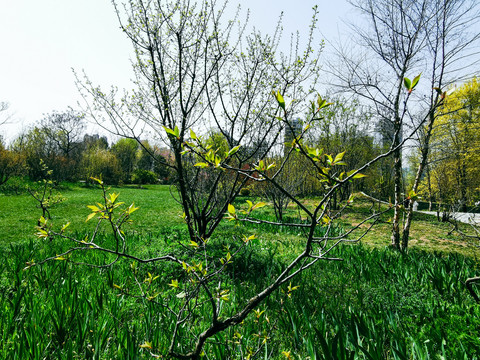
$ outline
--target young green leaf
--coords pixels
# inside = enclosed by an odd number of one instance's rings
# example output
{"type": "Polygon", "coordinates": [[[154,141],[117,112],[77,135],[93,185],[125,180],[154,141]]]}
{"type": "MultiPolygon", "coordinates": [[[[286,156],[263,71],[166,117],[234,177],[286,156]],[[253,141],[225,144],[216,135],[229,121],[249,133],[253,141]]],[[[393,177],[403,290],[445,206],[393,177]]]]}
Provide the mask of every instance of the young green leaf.
{"type": "Polygon", "coordinates": [[[404,84],[405,88],[409,91],[411,91],[412,87],[412,85],[411,80],[406,77],[404,79],[404,84]]]}
{"type": "Polygon", "coordinates": [[[241,145],[237,145],[239,146],[236,146],[229,150],[229,151],[226,156],[227,157],[228,157],[234,154],[240,149],[241,145]]]}
{"type": "Polygon", "coordinates": [[[336,157],[335,155],[335,160],[332,162],[336,163],[342,160],[344,155],[345,155],[345,151],[343,152],[339,154],[338,153],[336,157]]]}
{"type": "Polygon", "coordinates": [[[140,345],[139,344],[140,348],[145,348],[152,349],[153,347],[151,342],[146,341],[146,342],[140,345]]]}
{"type": "Polygon", "coordinates": [[[190,135],[191,139],[196,140],[197,140],[197,136],[193,130],[191,128],[190,130],[190,135]]]}
{"type": "Polygon", "coordinates": [[[86,222],[87,222],[93,218],[96,214],[96,212],[91,212],[93,213],[89,214],[86,220],[86,222]]]}
{"type": "Polygon", "coordinates": [[[272,93],[274,94],[279,105],[284,111],[285,109],[285,101],[283,97],[278,90],[275,94],[275,92],[272,93]]]}
{"type": "Polygon", "coordinates": [[[172,280],[170,284],[167,284],[170,286],[174,288],[178,288],[179,287],[179,283],[178,280],[174,279],[175,280],[172,280]]]}
{"type": "Polygon", "coordinates": [[[411,86],[411,90],[413,90],[418,83],[420,79],[421,75],[421,73],[413,79],[411,86]]]}
{"type": "Polygon", "coordinates": [[[263,202],[260,202],[256,204],[252,207],[252,211],[259,208],[266,206],[267,204],[263,202]]]}
{"type": "Polygon", "coordinates": [[[204,162],[198,162],[200,163],[196,163],[194,166],[196,167],[205,168],[209,166],[209,164],[204,162]]]}

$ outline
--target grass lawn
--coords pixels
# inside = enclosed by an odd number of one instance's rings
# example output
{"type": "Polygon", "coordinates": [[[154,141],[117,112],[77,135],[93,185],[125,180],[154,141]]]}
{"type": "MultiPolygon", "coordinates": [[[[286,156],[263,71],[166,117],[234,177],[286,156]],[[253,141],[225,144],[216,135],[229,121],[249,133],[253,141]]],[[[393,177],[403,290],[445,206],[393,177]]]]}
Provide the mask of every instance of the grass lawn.
{"type": "MultiPolygon", "coordinates": [[[[182,212],[180,207],[170,194],[170,187],[165,185],[148,185],[141,188],[135,187],[112,187],[108,192],[120,193],[120,200],[128,204],[134,203],[141,208],[132,216],[135,231],[144,234],[150,233],[155,234],[166,228],[182,226],[183,222],[180,216],[182,212]]],[[[34,239],[35,229],[38,218],[42,215],[41,211],[37,206],[37,202],[29,195],[0,195],[0,244],[16,243],[34,239]]],[[[94,225],[93,223],[85,223],[86,218],[92,212],[86,207],[102,201],[102,191],[98,188],[89,188],[77,186],[61,189],[60,193],[66,200],[53,206],[51,210],[52,217],[51,222],[57,226],[70,222],[70,230],[77,231],[82,231],[94,225]]]]}
{"type": "MultiPolygon", "coordinates": [[[[417,214],[412,228],[411,249],[406,255],[390,249],[390,214],[386,213],[360,244],[339,246],[330,255],[344,261],[321,261],[292,280],[289,289],[286,285],[274,293],[240,324],[216,335],[205,346],[205,359],[359,359],[379,360],[430,359],[480,359],[480,309],[467,292],[462,282],[477,273],[476,252],[454,234],[448,235],[450,225],[436,222],[433,216],[417,214]]],[[[107,255],[89,251],[76,253],[66,261],[53,261],[26,269],[26,263],[61,253],[72,244],[62,240],[47,242],[34,238],[34,227],[40,214],[30,196],[0,196],[0,242],[3,248],[0,255],[0,359],[152,359],[156,354],[166,358],[176,320],[173,314],[188,304],[186,297],[191,285],[182,265],[166,262],[142,265],[123,258],[112,268],[102,269],[76,265],[74,261],[101,264],[108,260],[107,255]],[[178,286],[172,286],[172,280],[178,281],[178,286]]],[[[206,251],[192,247],[180,217],[180,207],[172,198],[168,186],[147,186],[143,189],[132,187],[112,188],[127,205],[133,202],[141,208],[132,215],[133,223],[128,230],[129,251],[145,258],[169,253],[204,270],[221,263],[220,258],[241,249],[228,266],[210,284],[212,288],[228,290],[228,296],[218,300],[220,317],[233,315],[253,295],[267,286],[302,248],[302,238],[296,229],[224,222],[209,242],[206,251]],[[257,234],[245,249],[240,247],[242,234],[257,234]]],[[[98,188],[70,187],[61,191],[66,200],[52,208],[53,222],[57,227],[70,220],[72,231],[81,233],[94,224],[84,222],[90,211],[86,206],[98,202],[102,195],[98,188]]],[[[196,335],[205,329],[211,318],[208,295],[201,292],[190,316],[180,327],[176,350],[183,353],[191,351],[196,335]]],[[[370,214],[369,203],[358,199],[339,221],[338,232],[345,230],[370,214]]],[[[107,244],[112,238],[98,236],[97,243],[107,244]]],[[[269,207],[261,208],[261,216],[272,216],[269,207]]],[[[234,205],[239,208],[246,198],[239,198],[234,205]]],[[[289,215],[298,215],[292,207],[289,215]]]]}

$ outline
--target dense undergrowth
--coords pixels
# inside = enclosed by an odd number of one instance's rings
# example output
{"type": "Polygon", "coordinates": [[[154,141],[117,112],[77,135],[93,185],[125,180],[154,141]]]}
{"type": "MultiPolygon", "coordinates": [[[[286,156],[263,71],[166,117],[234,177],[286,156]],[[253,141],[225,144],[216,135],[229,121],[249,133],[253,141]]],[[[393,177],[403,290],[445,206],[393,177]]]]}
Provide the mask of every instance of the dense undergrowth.
{"type": "MultiPolygon", "coordinates": [[[[285,290],[277,293],[241,325],[217,336],[206,348],[205,359],[245,358],[256,353],[256,358],[329,359],[472,359],[480,358],[480,308],[468,297],[462,282],[476,272],[475,260],[452,254],[440,254],[412,251],[405,255],[388,249],[380,250],[356,245],[339,247],[335,255],[345,260],[324,262],[302,274],[291,284],[300,288],[289,293],[285,290]]],[[[74,265],[64,261],[56,261],[24,270],[26,263],[59,245],[31,243],[14,245],[2,253],[0,261],[1,280],[0,317],[0,359],[40,359],[51,358],[70,359],[151,358],[151,353],[162,353],[168,347],[172,318],[165,308],[155,302],[135,297],[125,289],[133,289],[133,271],[131,262],[123,261],[113,269],[103,270],[74,265]],[[152,344],[153,349],[140,348],[147,341],[152,344]]],[[[239,257],[224,276],[233,294],[223,305],[228,313],[259,289],[284,265],[281,254],[288,258],[288,247],[295,244],[266,244],[259,240],[239,257]]],[[[139,250],[148,243],[149,247],[144,249],[146,255],[155,253],[156,247],[172,247],[185,234],[178,232],[164,233],[150,239],[135,238],[139,250]]],[[[167,284],[173,278],[182,276],[176,268],[150,265],[139,269],[139,278],[147,277],[147,272],[160,276],[156,291],[170,291],[167,284]]],[[[78,260],[101,261],[99,255],[83,254],[78,260]]],[[[183,333],[182,342],[186,351],[194,339],[183,333]]],[[[228,240],[216,239],[211,245],[220,248],[227,245],[228,240]]]]}
{"type": "MultiPolygon", "coordinates": [[[[405,255],[385,247],[355,245],[340,245],[331,255],[344,261],[324,261],[307,270],[280,291],[276,292],[241,324],[217,335],[205,347],[204,359],[396,359],[480,359],[480,308],[469,296],[462,282],[478,272],[476,259],[456,253],[411,250],[405,255]]],[[[174,309],[180,292],[169,285],[174,278],[181,282],[186,273],[176,265],[167,263],[140,266],[129,260],[122,260],[110,269],[74,265],[72,261],[102,265],[107,259],[103,254],[87,251],[74,255],[66,261],[53,261],[26,269],[28,264],[62,252],[70,244],[59,241],[30,240],[14,243],[4,240],[0,246],[0,359],[141,359],[167,353],[175,320],[159,298],[174,309]]],[[[221,314],[226,317],[244,305],[246,300],[268,284],[301,247],[301,231],[291,227],[226,222],[209,242],[209,258],[201,261],[219,261],[227,249],[233,254],[238,247],[240,234],[256,234],[257,238],[238,254],[218,281],[229,290],[229,298],[221,302],[221,314]]],[[[166,253],[179,255],[188,250],[188,234],[179,221],[173,219],[178,207],[171,201],[166,186],[141,190],[124,188],[119,190],[127,201],[140,198],[145,215],[139,216],[128,230],[129,252],[142,257],[151,257],[166,253]]],[[[202,318],[209,318],[207,306],[180,333],[178,350],[188,352],[195,341],[194,334],[205,328],[202,318]]],[[[63,194],[77,206],[88,204],[92,195],[89,190],[72,189],[63,194]]],[[[62,223],[69,205],[65,202],[57,205],[58,217],[52,220],[62,223]]],[[[20,206],[26,198],[13,196],[2,199],[20,206]]],[[[96,240],[106,245],[113,239],[105,235],[96,240]]],[[[273,220],[266,207],[261,213],[264,220],[273,220]]],[[[10,227],[15,216],[6,218],[10,227]]],[[[192,260],[201,255],[191,251],[192,260]]],[[[73,229],[79,238],[83,232],[73,229]]],[[[342,232],[341,225],[333,231],[342,232]]],[[[76,214],[81,220],[86,215],[76,214]]]]}

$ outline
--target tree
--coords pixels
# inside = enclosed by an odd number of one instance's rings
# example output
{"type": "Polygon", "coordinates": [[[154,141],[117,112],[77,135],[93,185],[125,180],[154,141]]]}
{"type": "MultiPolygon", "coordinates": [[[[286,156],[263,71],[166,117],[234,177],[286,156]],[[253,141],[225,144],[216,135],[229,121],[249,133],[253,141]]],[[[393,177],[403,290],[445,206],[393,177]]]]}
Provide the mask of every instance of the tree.
{"type": "MultiPolygon", "coordinates": [[[[182,359],[199,359],[204,351],[209,352],[208,340],[230,327],[238,325],[275,291],[283,286],[287,294],[296,289],[290,282],[298,275],[321,260],[339,260],[331,257],[331,251],[343,241],[359,241],[349,237],[357,230],[364,233],[363,226],[381,214],[375,214],[339,233],[333,223],[352,200],[348,199],[338,204],[339,211],[331,212],[329,206],[337,192],[354,180],[363,177],[362,172],[381,159],[391,155],[397,148],[380,155],[356,169],[342,172],[347,156],[345,152],[326,154],[323,150],[304,141],[305,136],[330,104],[309,87],[315,83],[319,68],[312,46],[315,17],[305,50],[293,43],[291,57],[278,54],[279,32],[272,37],[263,37],[257,31],[244,38],[242,26],[235,37],[235,21],[220,22],[226,9],[208,1],[197,5],[187,1],[164,1],[150,2],[131,0],[125,8],[125,17],[117,5],[117,13],[123,30],[131,40],[135,50],[136,91],[118,100],[115,91],[107,94],[87,82],[79,86],[95,99],[90,110],[102,125],[137,142],[148,128],[167,141],[174,156],[172,167],[176,177],[178,199],[183,208],[183,215],[189,235],[187,242],[181,242],[178,251],[165,250],[151,259],[131,252],[129,233],[122,229],[137,209],[135,205],[123,206],[116,193],[109,193],[102,181],[97,179],[102,189],[102,203],[88,206],[92,213],[87,218],[96,222],[88,236],[77,238],[44,222],[39,225],[38,233],[41,238],[58,239],[73,246],[44,260],[69,261],[76,251],[96,251],[104,254],[105,263],[93,265],[107,268],[113,266],[122,258],[141,264],[168,264],[176,268],[178,276],[163,286],[169,291],[151,292],[147,284],[154,280],[153,274],[142,285],[135,277],[138,289],[128,293],[167,309],[172,327],[170,346],[162,350],[162,355],[182,359]],[[304,236],[301,249],[271,279],[265,287],[254,292],[252,296],[229,309],[223,305],[231,299],[228,283],[222,275],[253,241],[255,235],[235,234],[226,249],[219,250],[211,245],[213,233],[225,216],[232,221],[296,227],[304,236]],[[256,211],[267,204],[248,201],[242,205],[233,202],[239,191],[249,181],[269,183],[290,199],[300,210],[304,219],[287,224],[271,222],[255,217],[256,211]],[[308,162],[326,189],[314,203],[306,205],[279,181],[288,169],[287,163],[295,155],[308,162]],[[303,113],[305,121],[279,160],[273,164],[271,154],[281,146],[285,129],[292,130],[292,120],[303,113]],[[97,235],[105,222],[114,237],[111,243],[100,240],[97,235]],[[104,123],[94,108],[102,108],[109,118],[104,123]],[[215,134],[209,134],[205,129],[215,128],[215,134]]],[[[116,289],[127,294],[118,284],[116,289]]]]}
{"type": "Polygon", "coordinates": [[[45,116],[41,123],[44,130],[49,139],[54,145],[56,149],[57,161],[61,165],[51,169],[58,175],[60,172],[64,174],[61,179],[75,180],[77,177],[78,167],[82,156],[81,151],[81,139],[84,134],[85,124],[84,116],[73,110],[68,110],[63,112],[53,112],[45,116]]]}
{"type": "Polygon", "coordinates": [[[124,183],[129,183],[132,175],[135,169],[137,158],[138,144],[135,139],[120,138],[116,143],[111,146],[111,151],[116,157],[119,163],[122,172],[121,179],[124,183]]]}
{"type": "MultiPolygon", "coordinates": [[[[128,7],[115,6],[122,30],[131,41],[135,52],[136,91],[120,98],[115,89],[106,94],[87,80],[77,82],[86,99],[86,109],[102,126],[119,135],[139,141],[148,129],[167,142],[173,154],[174,164],[165,163],[173,170],[181,204],[184,209],[191,240],[202,242],[209,238],[222,219],[227,208],[248,179],[238,173],[216,172],[195,165],[197,157],[185,152],[184,144],[204,134],[205,129],[216,128],[227,141],[230,149],[242,144],[255,144],[255,149],[234,154],[227,159],[231,166],[238,168],[264,157],[280,135],[285,124],[279,120],[273,121],[269,115],[276,110],[269,99],[272,89],[281,90],[282,94],[291,98],[308,99],[313,92],[319,68],[317,61],[318,55],[313,48],[313,31],[316,20],[315,12],[305,49],[300,49],[298,35],[292,44],[289,57],[279,53],[280,23],[273,36],[263,36],[257,32],[245,36],[245,26],[229,20],[223,21],[226,3],[219,7],[217,1],[197,3],[189,1],[149,2],[140,0],[129,2],[128,7]],[[206,177],[215,185],[208,188],[202,187],[198,180],[206,177]],[[89,103],[91,97],[96,101],[94,106],[89,103]]],[[[301,110],[301,102],[294,102],[287,111],[291,115],[301,110]]],[[[213,149],[208,156],[215,156],[213,149]]]]}
{"type": "Polygon", "coordinates": [[[1,138],[0,139],[0,185],[5,184],[12,176],[21,174],[21,169],[23,165],[23,159],[21,155],[15,152],[6,149],[1,138]]]}
{"type": "Polygon", "coordinates": [[[80,166],[82,175],[86,182],[90,183],[92,177],[102,179],[109,184],[116,185],[123,179],[124,174],[118,160],[115,155],[115,154],[108,150],[100,147],[90,147],[83,155],[80,166]]]}
{"type": "Polygon", "coordinates": [[[47,168],[53,171],[54,180],[64,180],[68,179],[73,180],[77,178],[78,165],[82,156],[81,152],[82,148],[81,138],[83,134],[84,126],[84,117],[76,112],[71,110],[64,112],[53,112],[47,115],[40,121],[40,125],[32,128],[25,133],[20,135],[13,143],[13,149],[24,156],[26,162],[28,174],[32,180],[37,180],[42,179],[44,171],[40,161],[42,160],[47,168]]]}
{"type": "MultiPolygon", "coordinates": [[[[147,140],[143,140],[145,141],[141,141],[140,145],[138,148],[136,156],[136,168],[137,168],[141,170],[151,171],[153,170],[154,162],[154,158],[153,156],[149,154],[154,154],[154,150],[147,140]]],[[[162,162],[165,163],[165,161],[162,162]]]]}
{"type": "MultiPolygon", "coordinates": [[[[436,194],[437,201],[451,205],[460,204],[460,211],[466,211],[467,205],[471,206],[480,199],[479,193],[480,183],[479,151],[480,147],[480,124],[479,120],[480,104],[480,87],[475,77],[472,80],[457,88],[452,89],[447,96],[443,105],[439,111],[439,115],[432,133],[432,150],[429,157],[430,169],[430,185],[424,183],[424,188],[430,188],[430,192],[436,194]]],[[[430,195],[424,190],[423,195],[430,195]]]]}
{"type": "Polygon", "coordinates": [[[469,76],[469,67],[476,63],[475,55],[480,37],[480,33],[468,30],[478,24],[480,10],[476,1],[465,0],[449,1],[437,1],[432,4],[433,12],[433,31],[427,39],[427,48],[428,54],[432,60],[429,70],[431,78],[430,83],[431,89],[424,108],[430,109],[424,112],[423,117],[426,121],[426,126],[419,133],[418,140],[420,144],[421,154],[412,188],[409,192],[409,205],[407,209],[407,214],[402,236],[402,247],[406,248],[408,244],[410,227],[413,215],[413,205],[424,171],[428,163],[428,155],[430,151],[430,142],[435,123],[442,112],[436,111],[445,99],[447,93],[442,90],[458,80],[469,76]]]}
{"type": "MultiPolygon", "coordinates": [[[[305,179],[310,164],[304,161],[302,157],[292,154],[285,163],[283,171],[275,177],[276,182],[281,185],[280,189],[269,182],[262,182],[255,184],[254,191],[271,203],[273,207],[275,215],[277,221],[284,222],[284,215],[287,208],[291,201],[291,196],[296,196],[303,195],[301,193],[305,179]]],[[[278,155],[275,157],[271,157],[268,159],[270,163],[280,163],[284,162],[283,156],[278,155]]],[[[275,173],[275,169],[273,168],[266,173],[272,177],[275,173]]]]}
{"type": "Polygon", "coordinates": [[[7,123],[11,116],[7,113],[6,113],[9,107],[9,104],[6,102],[0,101],[0,125],[7,123]]]}
{"type": "Polygon", "coordinates": [[[67,110],[69,111],[59,112],[55,111],[46,115],[42,121],[42,125],[46,130],[51,139],[56,145],[60,153],[68,159],[72,157],[72,153],[80,146],[80,140],[84,134],[85,124],[84,119],[84,115],[72,110],[67,110]]]}
{"type": "Polygon", "coordinates": [[[155,145],[153,148],[153,171],[162,182],[168,184],[173,181],[172,177],[173,175],[171,166],[167,166],[166,164],[172,164],[174,160],[170,157],[171,153],[169,149],[162,149],[155,145]]]}
{"type": "Polygon", "coordinates": [[[392,247],[407,249],[413,208],[409,205],[401,243],[400,218],[404,202],[402,182],[402,147],[406,140],[412,137],[423,124],[427,122],[427,130],[424,139],[422,155],[413,189],[408,192],[414,196],[424,169],[426,155],[429,150],[428,141],[430,132],[436,117],[436,110],[443,95],[443,87],[466,71],[458,71],[456,65],[472,51],[479,37],[477,33],[471,33],[466,29],[477,21],[477,2],[466,0],[415,1],[411,0],[361,0],[353,2],[355,6],[369,21],[369,28],[354,27],[366,52],[359,61],[344,52],[340,56],[345,67],[333,72],[337,78],[337,85],[341,88],[355,93],[362,99],[369,102],[386,130],[385,139],[391,139],[388,146],[393,150],[394,206],[394,215],[392,223],[392,247]],[[416,98],[414,92],[424,71],[431,76],[430,89],[426,90],[425,99],[421,96],[416,98]],[[413,120],[413,109],[423,104],[423,110],[417,123],[406,121],[413,120]],[[414,126],[404,134],[411,122],[414,126]]]}
{"type": "MultiPolygon", "coordinates": [[[[347,149],[351,155],[343,161],[346,163],[345,168],[348,171],[355,169],[359,164],[363,164],[380,154],[380,149],[374,139],[371,121],[372,116],[367,108],[361,104],[357,99],[336,98],[325,112],[325,116],[314,123],[313,128],[309,136],[308,141],[313,145],[323,148],[326,153],[333,154],[339,153],[347,149]]],[[[363,191],[367,188],[371,189],[376,188],[375,183],[380,177],[378,166],[381,164],[381,161],[364,173],[367,177],[342,189],[343,193],[339,194],[343,200],[347,199],[354,191],[363,191]]]]}

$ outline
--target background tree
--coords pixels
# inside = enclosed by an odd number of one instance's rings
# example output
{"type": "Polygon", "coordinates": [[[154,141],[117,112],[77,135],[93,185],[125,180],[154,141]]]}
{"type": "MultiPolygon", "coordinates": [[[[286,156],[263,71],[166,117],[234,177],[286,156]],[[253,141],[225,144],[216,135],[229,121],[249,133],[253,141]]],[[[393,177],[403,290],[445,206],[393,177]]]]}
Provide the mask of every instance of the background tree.
{"type": "Polygon", "coordinates": [[[86,134],[83,136],[82,147],[82,151],[88,150],[92,148],[104,149],[108,149],[109,147],[108,141],[106,137],[107,136],[101,136],[97,134],[92,135],[86,134]]]}
{"type": "Polygon", "coordinates": [[[154,161],[154,157],[150,154],[154,154],[154,150],[153,148],[147,140],[142,140],[144,141],[141,141],[140,145],[137,150],[136,159],[136,168],[143,170],[152,171],[153,169],[154,161]]]}
{"type": "Polygon", "coordinates": [[[174,179],[174,174],[172,170],[171,164],[173,163],[173,159],[171,157],[171,153],[169,149],[161,148],[154,146],[153,149],[153,171],[157,176],[160,181],[166,184],[171,184],[174,179]]]}
{"type": "Polygon", "coordinates": [[[56,173],[63,173],[62,179],[66,179],[73,180],[77,179],[78,174],[78,166],[81,160],[81,140],[84,135],[85,125],[84,115],[72,110],[61,112],[53,112],[46,115],[42,122],[42,127],[44,131],[56,148],[57,161],[59,164],[55,169],[51,169],[56,173]]]}
{"type": "Polygon", "coordinates": [[[5,184],[11,177],[16,175],[20,175],[23,165],[23,157],[19,153],[12,151],[8,150],[4,145],[1,136],[0,139],[0,185],[5,184]]]}
{"type": "Polygon", "coordinates": [[[41,160],[47,168],[53,171],[53,180],[75,180],[78,176],[78,165],[81,159],[82,153],[82,139],[84,127],[84,120],[83,116],[73,111],[66,112],[53,112],[47,115],[41,120],[40,125],[32,128],[25,133],[17,137],[12,144],[12,149],[24,157],[26,163],[28,176],[33,180],[40,180],[43,176],[43,165],[39,165],[41,160]]]}
{"type": "Polygon", "coordinates": [[[114,185],[117,185],[122,180],[124,175],[119,162],[114,153],[104,148],[91,146],[83,155],[80,166],[83,177],[87,183],[92,183],[91,177],[102,179],[107,183],[114,185]]]}
{"type": "MultiPolygon", "coordinates": [[[[462,0],[415,1],[411,0],[361,0],[352,2],[370,23],[367,29],[358,26],[354,27],[365,52],[358,60],[343,51],[341,58],[344,67],[332,71],[337,78],[337,85],[342,89],[354,92],[362,99],[370,103],[383,128],[391,139],[389,147],[395,150],[393,154],[394,202],[394,215],[392,223],[392,246],[407,249],[412,213],[412,208],[408,207],[408,218],[403,229],[402,244],[400,244],[400,217],[404,201],[402,181],[402,146],[407,138],[414,134],[420,125],[416,122],[411,130],[404,133],[408,125],[412,124],[413,100],[417,106],[424,105],[422,115],[418,117],[421,125],[427,121],[430,127],[435,119],[435,110],[439,103],[443,87],[455,76],[459,76],[456,66],[458,62],[465,58],[476,44],[478,37],[478,33],[469,33],[466,29],[477,21],[477,5],[474,1],[462,0]],[[425,71],[431,77],[430,88],[425,91],[431,96],[415,98],[412,92],[417,85],[420,78],[419,74],[425,71]],[[429,90],[435,87],[439,90],[429,90]]],[[[428,146],[428,140],[424,143],[422,155],[416,178],[420,179],[423,172],[428,146]]],[[[419,180],[415,180],[414,188],[418,187],[419,180]]]]}
{"type": "MultiPolygon", "coordinates": [[[[380,148],[374,138],[374,129],[371,122],[372,116],[366,107],[362,105],[358,100],[339,97],[333,101],[331,105],[325,111],[324,117],[314,122],[313,127],[308,139],[309,143],[324,149],[327,154],[336,154],[348,149],[350,156],[344,160],[345,164],[345,170],[349,171],[355,169],[359,164],[363,164],[380,154],[380,148]]],[[[363,191],[367,188],[372,189],[374,184],[380,176],[378,167],[381,163],[381,161],[364,173],[368,176],[363,179],[344,187],[339,193],[343,202],[355,191],[363,191]]]]}
{"type": "Polygon", "coordinates": [[[2,125],[8,122],[8,121],[11,117],[12,116],[8,114],[9,103],[2,101],[0,101],[0,125],[2,125]]]}
{"type": "Polygon", "coordinates": [[[460,87],[452,89],[447,96],[443,105],[439,111],[439,116],[432,134],[431,152],[429,157],[430,169],[430,184],[426,183],[428,179],[423,180],[423,195],[429,196],[428,189],[432,195],[435,194],[436,200],[444,204],[459,205],[459,210],[464,211],[475,202],[480,199],[480,169],[479,165],[480,157],[480,87],[476,78],[475,78],[460,87]]]}
{"type": "Polygon", "coordinates": [[[130,183],[132,175],[135,169],[137,158],[137,154],[139,145],[135,139],[121,138],[116,143],[111,146],[111,151],[117,159],[120,166],[122,175],[121,180],[125,183],[130,183]]]}
{"type": "Polygon", "coordinates": [[[44,166],[50,169],[54,172],[53,177],[56,181],[62,179],[65,174],[61,167],[62,163],[58,156],[58,149],[55,143],[51,139],[49,131],[41,127],[34,127],[16,138],[12,145],[12,149],[23,156],[25,160],[26,173],[32,181],[42,180],[44,173],[44,166]],[[42,161],[44,165],[41,164],[42,161]]]}
{"type": "Polygon", "coordinates": [[[61,155],[66,157],[67,159],[72,157],[72,154],[80,145],[81,140],[84,135],[85,123],[83,115],[71,110],[61,112],[53,112],[46,115],[42,122],[42,126],[44,127],[51,139],[56,145],[61,155]]]}

